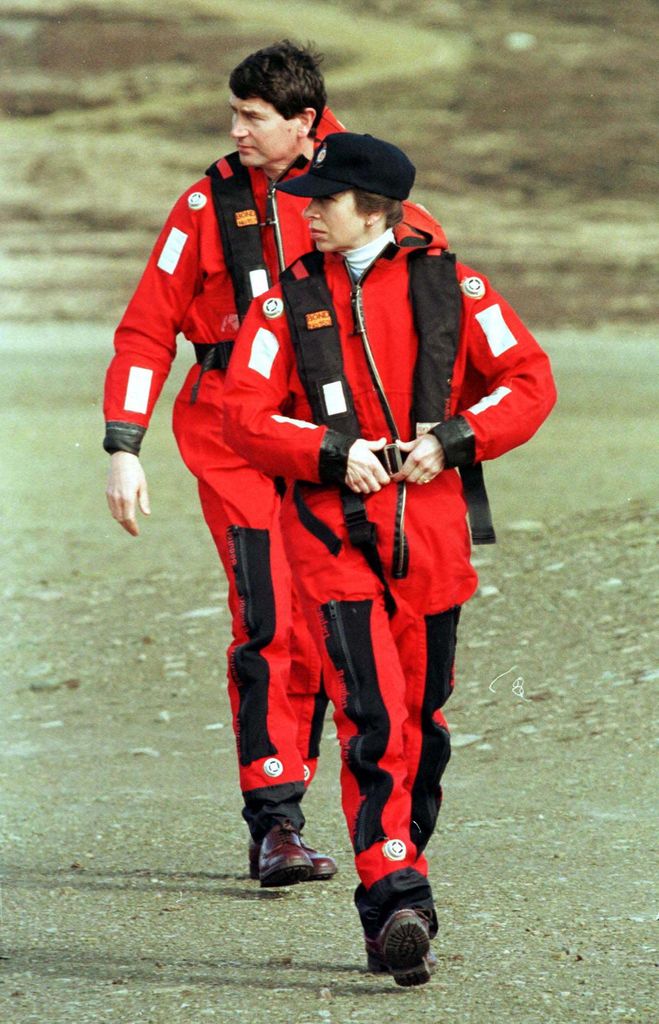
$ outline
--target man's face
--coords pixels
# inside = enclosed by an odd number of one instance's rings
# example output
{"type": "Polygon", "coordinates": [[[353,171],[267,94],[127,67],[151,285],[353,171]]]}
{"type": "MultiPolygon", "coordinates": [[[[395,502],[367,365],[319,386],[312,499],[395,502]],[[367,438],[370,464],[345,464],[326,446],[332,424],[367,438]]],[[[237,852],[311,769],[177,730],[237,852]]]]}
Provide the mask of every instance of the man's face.
{"type": "Polygon", "coordinates": [[[310,233],[317,249],[322,252],[344,252],[359,248],[371,240],[372,235],[367,224],[367,216],[358,212],[355,203],[354,191],[349,190],[330,196],[312,199],[302,215],[309,221],[310,233]]]}
{"type": "Polygon", "coordinates": [[[308,116],[304,114],[286,120],[272,104],[257,97],[241,100],[231,92],[230,99],[232,118],[231,137],[236,144],[240,161],[244,166],[262,169],[272,179],[277,177],[311,144],[308,140],[308,116]]]}

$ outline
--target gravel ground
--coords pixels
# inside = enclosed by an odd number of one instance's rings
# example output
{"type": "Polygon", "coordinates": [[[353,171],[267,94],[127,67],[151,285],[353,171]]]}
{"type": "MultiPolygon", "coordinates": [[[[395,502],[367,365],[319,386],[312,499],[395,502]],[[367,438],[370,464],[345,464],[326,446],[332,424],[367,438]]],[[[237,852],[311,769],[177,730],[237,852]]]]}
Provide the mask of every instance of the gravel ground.
{"type": "Polygon", "coordinates": [[[3,952],[2,1019],[10,1024],[244,1021],[254,1024],[307,1024],[390,1021],[551,1024],[656,1020],[653,998],[654,937],[651,701],[658,674],[647,637],[654,619],[647,605],[653,519],[646,505],[632,503],[621,509],[551,522],[519,521],[505,530],[496,549],[477,555],[482,588],[462,616],[457,689],[448,708],[455,750],[447,775],[446,800],[429,856],[440,921],[437,973],[425,988],[409,991],[367,974],[351,897],[355,879],[338,796],[338,753],[331,718],[326,723],[320,772],[306,799],[308,840],[336,855],[341,871],[334,881],[266,892],[248,878],[222,654],[228,636],[223,584],[196,562],[191,570],[161,569],[124,580],[71,568],[66,559],[47,577],[8,587],[11,632],[5,641],[3,952]]]}

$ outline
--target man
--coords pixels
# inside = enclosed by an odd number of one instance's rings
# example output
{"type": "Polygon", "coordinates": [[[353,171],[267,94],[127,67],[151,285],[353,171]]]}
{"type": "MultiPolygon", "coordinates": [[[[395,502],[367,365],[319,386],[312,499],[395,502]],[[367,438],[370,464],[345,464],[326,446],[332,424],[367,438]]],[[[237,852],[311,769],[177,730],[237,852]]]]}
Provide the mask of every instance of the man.
{"type": "Polygon", "coordinates": [[[131,536],[139,533],[136,510],[150,514],[146,477],[139,460],[140,445],[175,354],[179,331],[193,344],[196,357],[174,407],[174,430],[183,459],[197,479],[202,509],[228,578],[233,637],[228,652],[229,684],[245,818],[250,829],[249,873],[267,887],[332,877],[336,870],[334,859],[314,851],[299,837],[305,821],[299,802],[315,770],[326,699],[321,686],[319,657],[296,606],[279,526],[280,499],[271,479],[253,469],[223,443],[217,419],[227,365],[238,325],[253,297],[266,290],[288,263],[310,248],[308,229],[300,213],[304,203],[296,197],[275,195],[274,182],[301,173],[324,134],[341,127],[329,110],[318,57],[285,41],[250,54],[230,75],[231,134],[238,151],[217,161],[176,203],[156,243],[141,280],[117,330],[105,387],[106,449],[112,456],[106,497],[113,516],[131,536]]]}
{"type": "Polygon", "coordinates": [[[472,531],[483,542],[494,540],[479,465],[528,440],[549,413],[556,397],[548,359],[508,304],[485,279],[454,260],[437,237],[401,222],[402,205],[414,181],[414,167],[398,148],[370,136],[343,133],[327,135],[307,174],[277,186],[283,193],[311,197],[305,212],[317,250],[294,263],[275,287],[254,303],[240,331],[225,389],[225,439],[264,472],[297,481],[287,492],[283,513],[285,543],[310,626],[322,655],[325,684],[334,706],[342,757],[342,798],[360,882],[355,895],[371,970],[389,971],[400,986],[425,983],[430,975],[429,941],[438,930],[424,851],[434,829],[441,800],[440,781],[450,753],[449,733],[441,708],[451,693],[459,609],[476,588],[465,515],[468,504],[472,531]]]}

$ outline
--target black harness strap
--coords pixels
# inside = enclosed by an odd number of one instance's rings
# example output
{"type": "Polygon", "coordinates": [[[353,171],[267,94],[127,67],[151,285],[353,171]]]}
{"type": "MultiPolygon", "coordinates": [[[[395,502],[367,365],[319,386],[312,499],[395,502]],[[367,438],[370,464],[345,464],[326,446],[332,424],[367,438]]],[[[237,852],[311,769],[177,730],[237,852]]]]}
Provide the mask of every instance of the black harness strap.
{"type": "Polygon", "coordinates": [[[361,551],[370,568],[383,586],[384,594],[384,602],[387,614],[391,617],[396,610],[396,604],[385,577],[381,559],[377,546],[377,534],[376,525],[367,518],[365,502],[362,496],[346,487],[342,487],[340,491],[344,517],[351,543],[361,551]]]}
{"type": "Polygon", "coordinates": [[[478,463],[471,466],[464,466],[459,468],[466,503],[468,508],[469,522],[473,545],[491,544],[496,543],[496,536],[493,525],[490,507],[485,484],[482,464],[478,463]]]}
{"type": "Polygon", "coordinates": [[[227,370],[234,345],[234,341],[230,340],[211,344],[194,343],[196,360],[200,367],[199,374],[190,394],[190,403],[195,405],[203,377],[207,371],[214,369],[227,370]]]}
{"type": "Polygon", "coordinates": [[[239,319],[243,320],[254,296],[250,272],[265,272],[268,288],[272,283],[264,260],[259,219],[248,171],[241,163],[237,153],[233,153],[210,166],[206,172],[211,180],[211,190],[227,268],[232,280],[239,319]]]}
{"type": "Polygon", "coordinates": [[[326,547],[332,555],[337,556],[342,546],[342,541],[322,520],[315,515],[304,500],[301,491],[299,482],[295,482],[293,489],[293,498],[298,515],[302,525],[326,547]]]}

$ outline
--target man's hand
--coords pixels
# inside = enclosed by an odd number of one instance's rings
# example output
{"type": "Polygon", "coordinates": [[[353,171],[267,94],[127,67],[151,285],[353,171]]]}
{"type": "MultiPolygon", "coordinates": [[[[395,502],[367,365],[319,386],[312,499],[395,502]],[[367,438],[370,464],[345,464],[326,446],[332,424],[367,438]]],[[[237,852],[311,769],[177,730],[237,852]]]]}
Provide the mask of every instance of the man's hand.
{"type": "Polygon", "coordinates": [[[136,506],[138,505],[143,514],[150,515],[150,506],[146,478],[138,457],[128,452],[119,451],[112,454],[106,492],[106,498],[112,515],[130,535],[139,536],[139,529],[136,519],[136,506]]]}
{"type": "Polygon", "coordinates": [[[379,491],[381,487],[389,483],[391,478],[374,452],[382,449],[386,443],[386,438],[382,437],[377,441],[368,441],[362,438],[355,441],[349,450],[345,480],[346,485],[355,492],[367,494],[379,491]]]}
{"type": "Polygon", "coordinates": [[[445,458],[443,449],[437,438],[432,434],[426,433],[411,441],[407,442],[397,441],[397,445],[402,452],[407,453],[407,457],[401,471],[391,478],[395,481],[404,481],[408,483],[423,484],[428,483],[438,475],[445,467],[445,458]]]}

